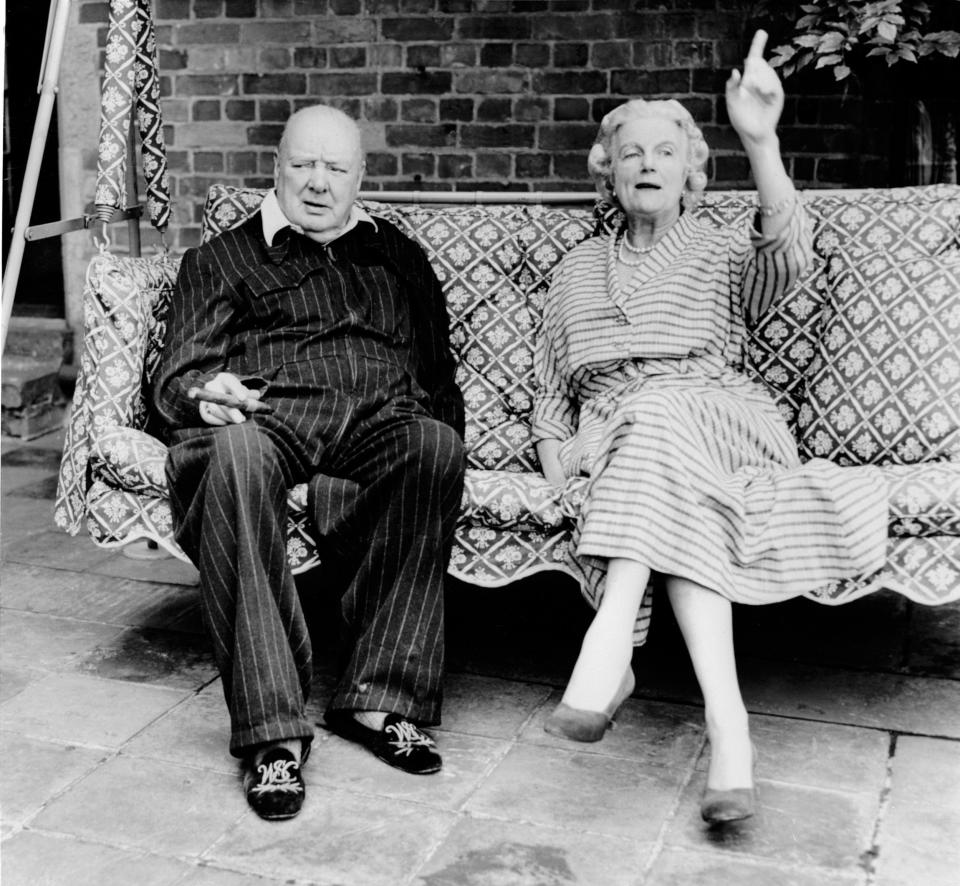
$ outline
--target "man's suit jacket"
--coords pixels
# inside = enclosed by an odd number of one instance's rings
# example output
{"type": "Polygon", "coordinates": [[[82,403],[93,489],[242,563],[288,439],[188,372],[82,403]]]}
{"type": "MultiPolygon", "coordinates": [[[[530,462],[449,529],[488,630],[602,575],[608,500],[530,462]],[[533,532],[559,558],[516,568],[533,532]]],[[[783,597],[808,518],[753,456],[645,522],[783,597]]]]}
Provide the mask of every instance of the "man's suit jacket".
{"type": "Polygon", "coordinates": [[[166,341],[153,395],[160,414],[172,430],[203,426],[198,410],[199,402],[186,397],[190,387],[201,386],[221,371],[231,372],[252,385],[269,383],[295,365],[303,381],[303,409],[286,410],[284,420],[295,434],[306,427],[311,396],[310,365],[343,349],[348,332],[341,328],[345,311],[351,312],[348,326],[354,330],[353,346],[369,352],[373,358],[403,354],[409,374],[421,390],[417,395],[429,414],[464,434],[463,398],[454,380],[455,364],[449,345],[449,320],[441,287],[422,249],[386,220],[376,218],[376,227],[364,221],[322,249],[289,229],[279,232],[272,247],[265,243],[259,212],[243,224],[184,254],[167,322],[166,341]],[[359,272],[374,283],[374,307],[351,304],[345,281],[359,272]],[[324,271],[324,261],[334,284],[324,291],[326,297],[303,299],[303,288],[324,271]]]}

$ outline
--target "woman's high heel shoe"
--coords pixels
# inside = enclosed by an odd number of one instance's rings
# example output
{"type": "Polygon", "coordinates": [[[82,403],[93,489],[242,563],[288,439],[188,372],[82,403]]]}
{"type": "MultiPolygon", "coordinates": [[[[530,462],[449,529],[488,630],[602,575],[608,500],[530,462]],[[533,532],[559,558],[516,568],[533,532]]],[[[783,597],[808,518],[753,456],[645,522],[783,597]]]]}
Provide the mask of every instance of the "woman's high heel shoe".
{"type": "MultiPolygon", "coordinates": [[[[748,787],[721,790],[706,788],[700,806],[701,818],[710,825],[739,821],[752,817],[756,809],[756,789],[754,784],[748,787]]],[[[751,744],[752,761],[750,770],[755,771],[756,751],[751,744]]]]}
{"type": "Polygon", "coordinates": [[[594,711],[575,708],[561,702],[544,723],[544,729],[548,733],[581,742],[595,742],[600,740],[613,722],[620,708],[634,690],[635,680],[632,669],[628,667],[614,698],[603,711],[594,711]]]}

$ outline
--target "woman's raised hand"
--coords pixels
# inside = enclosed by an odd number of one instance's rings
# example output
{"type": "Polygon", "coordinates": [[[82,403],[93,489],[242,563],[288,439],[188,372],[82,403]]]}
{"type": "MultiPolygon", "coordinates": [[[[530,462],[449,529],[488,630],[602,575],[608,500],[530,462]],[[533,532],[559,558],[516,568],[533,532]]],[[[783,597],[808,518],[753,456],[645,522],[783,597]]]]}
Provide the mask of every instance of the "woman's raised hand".
{"type": "Polygon", "coordinates": [[[784,93],[782,85],[775,71],[763,57],[763,53],[768,33],[759,29],[755,34],[743,67],[743,75],[735,68],[726,84],[726,102],[729,119],[743,142],[761,142],[775,135],[776,126],[782,111],[784,102],[784,93]]]}

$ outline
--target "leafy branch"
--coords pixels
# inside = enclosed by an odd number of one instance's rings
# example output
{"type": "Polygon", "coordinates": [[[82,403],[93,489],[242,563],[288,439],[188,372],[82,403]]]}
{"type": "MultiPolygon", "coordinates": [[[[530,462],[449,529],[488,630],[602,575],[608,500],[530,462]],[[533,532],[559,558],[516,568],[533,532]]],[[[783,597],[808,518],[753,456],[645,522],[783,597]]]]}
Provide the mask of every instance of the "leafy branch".
{"type": "Polygon", "coordinates": [[[917,63],[920,58],[934,54],[955,58],[960,54],[960,33],[952,30],[927,31],[932,13],[931,5],[921,0],[811,0],[798,7],[802,13],[794,22],[794,33],[789,43],[774,48],[770,65],[782,68],[785,77],[808,67],[832,69],[835,79],[840,82],[850,76],[861,57],[881,57],[889,67],[901,61],[917,63]]]}

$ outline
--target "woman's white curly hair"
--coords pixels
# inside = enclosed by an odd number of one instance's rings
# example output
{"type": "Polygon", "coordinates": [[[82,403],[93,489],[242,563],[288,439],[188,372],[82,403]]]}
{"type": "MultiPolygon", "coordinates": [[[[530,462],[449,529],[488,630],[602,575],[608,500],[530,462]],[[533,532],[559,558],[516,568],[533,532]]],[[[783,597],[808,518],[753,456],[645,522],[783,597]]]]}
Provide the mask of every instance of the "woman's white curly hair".
{"type": "Polygon", "coordinates": [[[598,193],[603,200],[619,206],[611,181],[612,143],[617,132],[629,119],[659,117],[673,121],[686,136],[687,146],[687,176],[683,198],[685,208],[694,208],[705,190],[708,179],[705,171],[709,150],[702,133],[689,112],[676,100],[653,100],[635,99],[618,106],[603,117],[597,136],[588,156],[588,169],[598,193]]]}

